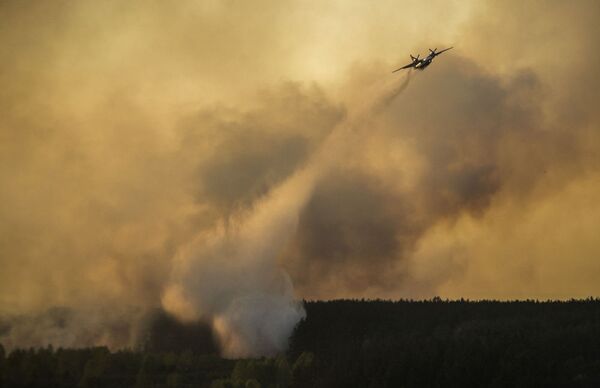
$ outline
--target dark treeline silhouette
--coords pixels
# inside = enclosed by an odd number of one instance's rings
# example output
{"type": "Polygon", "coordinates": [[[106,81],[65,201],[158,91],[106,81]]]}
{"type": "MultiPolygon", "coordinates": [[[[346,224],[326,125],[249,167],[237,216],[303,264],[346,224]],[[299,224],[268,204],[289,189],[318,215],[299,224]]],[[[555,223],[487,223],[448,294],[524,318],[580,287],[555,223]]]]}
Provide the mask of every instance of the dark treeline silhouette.
{"type": "Polygon", "coordinates": [[[600,386],[600,299],[560,302],[517,301],[513,302],[481,301],[477,302],[455,301],[442,301],[435,297],[432,301],[360,301],[346,300],[306,303],[307,319],[300,323],[292,336],[289,355],[292,359],[307,351],[316,355],[312,385],[322,387],[360,386],[365,387],[416,387],[437,386],[480,387],[484,386],[503,387],[545,387],[600,386]]]}
{"type": "Polygon", "coordinates": [[[274,358],[230,360],[219,358],[214,340],[207,325],[184,325],[161,313],[154,319],[139,349],[110,352],[106,347],[78,349],[13,349],[8,353],[0,345],[0,387],[245,387],[584,387],[600,387],[600,299],[543,302],[531,301],[500,302],[494,301],[445,301],[435,298],[428,301],[380,301],[346,300],[305,302],[308,317],[299,323],[292,336],[288,353],[274,358]]]}
{"type": "Polygon", "coordinates": [[[176,352],[189,351],[195,354],[219,354],[218,346],[211,329],[206,323],[187,324],[179,322],[177,319],[161,310],[158,310],[151,315],[149,324],[144,336],[140,347],[146,351],[155,353],[160,352],[176,352]]]}

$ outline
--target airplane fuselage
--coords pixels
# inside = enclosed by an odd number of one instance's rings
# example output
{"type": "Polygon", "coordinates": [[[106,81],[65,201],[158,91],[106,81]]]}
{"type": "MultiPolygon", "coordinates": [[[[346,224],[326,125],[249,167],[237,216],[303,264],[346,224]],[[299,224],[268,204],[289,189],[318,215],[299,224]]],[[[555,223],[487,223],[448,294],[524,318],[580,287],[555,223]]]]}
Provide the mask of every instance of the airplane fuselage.
{"type": "Polygon", "coordinates": [[[415,69],[423,70],[432,63],[433,59],[433,56],[429,55],[431,56],[429,56],[422,60],[417,64],[415,65],[415,69]]]}

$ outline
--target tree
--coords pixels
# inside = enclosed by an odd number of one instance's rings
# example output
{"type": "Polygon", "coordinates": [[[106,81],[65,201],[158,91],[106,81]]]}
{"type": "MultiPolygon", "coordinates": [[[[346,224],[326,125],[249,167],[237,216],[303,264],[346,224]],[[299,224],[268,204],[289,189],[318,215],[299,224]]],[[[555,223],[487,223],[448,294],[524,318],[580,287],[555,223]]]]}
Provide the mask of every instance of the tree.
{"type": "Polygon", "coordinates": [[[135,386],[135,388],[148,388],[153,387],[153,381],[150,374],[151,369],[150,366],[151,362],[150,360],[150,356],[146,355],[143,360],[140,368],[137,375],[135,386]]]}
{"type": "Polygon", "coordinates": [[[183,379],[180,373],[176,371],[171,373],[167,376],[167,387],[170,388],[178,388],[183,386],[183,379]]]}
{"type": "Polygon", "coordinates": [[[292,381],[292,371],[285,357],[283,356],[279,356],[276,361],[277,375],[276,381],[278,386],[281,388],[286,388],[290,386],[292,381]]]}
{"type": "Polygon", "coordinates": [[[237,381],[230,379],[220,379],[213,381],[210,386],[210,388],[245,388],[246,384],[243,382],[237,381]]]}
{"type": "Polygon", "coordinates": [[[310,386],[314,385],[314,378],[312,369],[314,357],[313,353],[309,352],[303,352],[298,357],[295,362],[292,369],[292,377],[293,386],[301,387],[310,386]]]}
{"type": "Polygon", "coordinates": [[[260,388],[262,387],[260,383],[255,379],[250,379],[246,381],[245,388],[260,388]]]}
{"type": "Polygon", "coordinates": [[[4,387],[5,385],[6,365],[6,355],[5,350],[2,344],[0,344],[0,387],[4,387]]]}
{"type": "Polygon", "coordinates": [[[100,347],[92,349],[92,357],[86,362],[83,374],[79,384],[80,388],[97,387],[101,385],[101,379],[105,372],[108,368],[110,360],[110,351],[105,347],[100,347]]]}

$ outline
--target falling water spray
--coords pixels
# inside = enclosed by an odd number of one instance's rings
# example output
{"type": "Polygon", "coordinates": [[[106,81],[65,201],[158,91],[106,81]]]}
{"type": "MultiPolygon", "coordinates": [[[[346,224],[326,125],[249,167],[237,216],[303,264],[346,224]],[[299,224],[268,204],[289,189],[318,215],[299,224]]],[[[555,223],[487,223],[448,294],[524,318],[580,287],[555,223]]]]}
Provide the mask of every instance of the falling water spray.
{"type": "Polygon", "coordinates": [[[291,281],[285,272],[278,266],[277,259],[287,242],[296,230],[299,214],[311,196],[320,179],[348,150],[352,138],[365,135],[363,130],[371,120],[408,86],[411,76],[409,71],[400,82],[396,79],[382,81],[364,94],[360,102],[349,108],[347,117],[335,128],[305,165],[253,206],[251,210],[228,224],[227,228],[219,228],[201,236],[180,253],[170,282],[162,296],[162,304],[165,309],[184,321],[203,320],[210,322],[219,340],[223,354],[227,357],[237,357],[273,355],[285,350],[289,336],[295,325],[306,315],[301,303],[295,300],[291,281]]]}

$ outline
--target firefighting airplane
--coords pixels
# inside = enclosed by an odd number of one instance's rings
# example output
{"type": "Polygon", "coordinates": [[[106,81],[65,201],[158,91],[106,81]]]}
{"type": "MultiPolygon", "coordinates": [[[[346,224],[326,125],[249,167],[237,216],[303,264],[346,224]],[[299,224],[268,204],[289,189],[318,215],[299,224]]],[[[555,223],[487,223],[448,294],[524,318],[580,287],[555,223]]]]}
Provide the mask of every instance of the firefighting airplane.
{"type": "Polygon", "coordinates": [[[419,70],[423,70],[432,63],[433,59],[438,55],[453,48],[454,47],[450,47],[437,52],[437,47],[433,50],[429,49],[430,53],[427,57],[423,59],[419,59],[419,54],[416,58],[410,55],[412,62],[411,63],[397,69],[392,72],[393,73],[403,69],[414,68],[419,70]]]}

